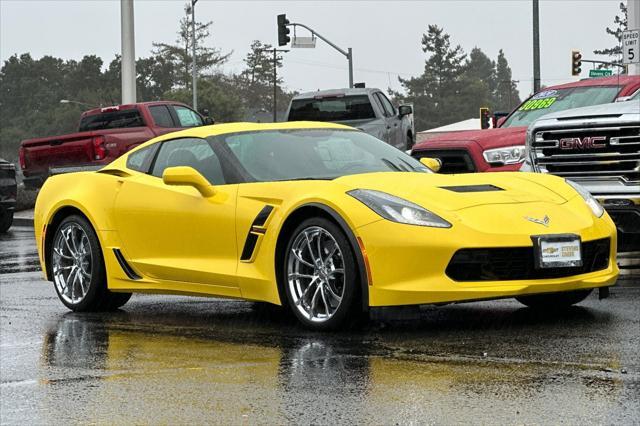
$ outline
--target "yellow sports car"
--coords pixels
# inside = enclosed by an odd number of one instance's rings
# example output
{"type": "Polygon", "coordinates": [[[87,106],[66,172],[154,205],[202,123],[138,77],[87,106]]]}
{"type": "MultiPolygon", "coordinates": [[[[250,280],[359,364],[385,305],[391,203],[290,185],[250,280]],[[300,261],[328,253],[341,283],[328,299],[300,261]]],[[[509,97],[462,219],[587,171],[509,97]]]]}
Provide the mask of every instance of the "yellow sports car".
{"type": "Polygon", "coordinates": [[[132,292],[163,293],[230,297],[286,305],[305,326],[329,330],[343,324],[348,317],[376,306],[429,304],[512,297],[531,307],[556,308],[580,302],[595,288],[612,286],[617,279],[615,225],[597,202],[578,185],[553,176],[523,173],[438,175],[425,165],[438,164],[429,158],[419,161],[361,131],[335,124],[301,122],[266,124],[238,123],[201,127],[165,135],[143,144],[99,171],[57,175],[47,180],[38,197],[35,212],[35,227],[41,265],[64,305],[75,311],[116,309],[126,303],[132,292]]]}

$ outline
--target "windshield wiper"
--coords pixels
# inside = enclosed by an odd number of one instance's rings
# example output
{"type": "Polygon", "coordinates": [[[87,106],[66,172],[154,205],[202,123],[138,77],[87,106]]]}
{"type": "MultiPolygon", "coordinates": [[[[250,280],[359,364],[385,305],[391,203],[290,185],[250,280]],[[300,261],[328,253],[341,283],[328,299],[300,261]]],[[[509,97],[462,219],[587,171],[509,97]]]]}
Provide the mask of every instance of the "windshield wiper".
{"type": "Polygon", "coordinates": [[[291,178],[279,179],[275,180],[276,182],[287,181],[293,181],[312,180],[332,180],[336,178],[334,177],[300,177],[298,178],[291,178]]]}

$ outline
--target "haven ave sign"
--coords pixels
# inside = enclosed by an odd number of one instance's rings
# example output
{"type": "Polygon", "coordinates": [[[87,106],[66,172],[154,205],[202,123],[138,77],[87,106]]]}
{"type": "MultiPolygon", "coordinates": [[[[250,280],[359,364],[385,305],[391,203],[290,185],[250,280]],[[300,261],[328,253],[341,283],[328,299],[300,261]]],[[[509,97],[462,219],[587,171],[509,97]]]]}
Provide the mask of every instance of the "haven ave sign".
{"type": "Polygon", "coordinates": [[[623,63],[625,64],[640,63],[640,30],[629,30],[623,32],[622,37],[623,63]]]}

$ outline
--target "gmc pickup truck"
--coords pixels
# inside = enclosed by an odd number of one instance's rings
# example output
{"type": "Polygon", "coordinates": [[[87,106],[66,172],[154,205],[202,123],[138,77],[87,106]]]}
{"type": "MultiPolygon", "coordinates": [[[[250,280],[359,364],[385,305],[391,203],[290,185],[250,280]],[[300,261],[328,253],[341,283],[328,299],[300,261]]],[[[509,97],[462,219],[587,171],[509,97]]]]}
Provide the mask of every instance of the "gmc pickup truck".
{"type": "Polygon", "coordinates": [[[50,175],[56,173],[100,168],[139,144],[157,136],[185,128],[212,124],[212,120],[201,115],[186,105],[177,102],[157,101],[98,108],[82,112],[77,133],[51,137],[31,139],[22,141],[19,151],[20,166],[23,172],[25,188],[39,188],[50,175]]]}
{"type": "Polygon", "coordinates": [[[411,105],[401,105],[397,109],[380,89],[370,88],[353,88],[349,89],[335,89],[304,93],[295,96],[289,104],[286,121],[315,121],[340,123],[357,128],[402,150],[409,150],[414,145],[415,137],[413,114],[413,109],[411,105]]]}
{"type": "Polygon", "coordinates": [[[594,196],[607,211],[618,227],[618,252],[635,252],[640,258],[640,93],[631,99],[623,102],[577,109],[546,115],[533,123],[527,131],[526,160],[521,170],[552,174],[564,177],[581,185],[594,196]]]}
{"type": "Polygon", "coordinates": [[[442,162],[441,173],[495,172],[502,171],[516,171],[520,169],[525,157],[525,140],[527,127],[538,118],[546,114],[577,108],[608,103],[631,96],[640,90],[640,76],[615,76],[587,79],[575,82],[546,88],[527,99],[506,117],[496,120],[496,128],[482,130],[457,132],[441,135],[423,142],[417,142],[412,151],[412,155],[417,158],[426,157],[438,158],[442,162]]]}

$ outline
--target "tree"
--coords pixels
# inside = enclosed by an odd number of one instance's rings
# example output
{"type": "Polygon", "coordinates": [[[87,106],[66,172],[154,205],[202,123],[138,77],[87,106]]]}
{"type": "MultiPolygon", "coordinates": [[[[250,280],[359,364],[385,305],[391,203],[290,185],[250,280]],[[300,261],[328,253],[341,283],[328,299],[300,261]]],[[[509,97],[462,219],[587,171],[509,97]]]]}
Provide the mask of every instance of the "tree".
{"type": "Polygon", "coordinates": [[[512,72],[507,60],[502,49],[500,49],[496,64],[496,86],[493,99],[493,111],[498,111],[509,112],[521,102],[516,84],[516,83],[512,78],[512,72]]]}
{"type": "Polygon", "coordinates": [[[606,33],[612,36],[616,39],[616,43],[613,47],[609,48],[594,50],[594,54],[599,55],[608,56],[610,62],[617,63],[621,63],[620,57],[622,53],[622,35],[623,31],[627,30],[628,25],[627,12],[627,6],[622,2],[619,3],[620,15],[615,15],[614,22],[614,28],[608,27],[606,29],[606,33]]]}
{"type": "MultiPolygon", "coordinates": [[[[163,43],[153,43],[154,50],[152,52],[155,57],[164,62],[165,66],[172,68],[174,87],[190,89],[192,78],[192,26],[190,18],[191,12],[190,6],[188,2],[185,8],[185,16],[181,19],[179,24],[178,37],[174,45],[163,43]]],[[[211,36],[210,28],[213,23],[212,21],[204,23],[195,21],[196,56],[196,70],[199,75],[207,74],[213,67],[224,64],[233,52],[222,54],[219,48],[206,47],[206,41],[211,36]]]]}
{"type": "MultiPolygon", "coordinates": [[[[248,110],[261,110],[272,111],[273,107],[273,89],[274,65],[272,45],[265,44],[255,39],[250,46],[250,50],[244,60],[245,64],[245,68],[241,73],[239,77],[239,84],[243,88],[245,104],[248,110]]],[[[284,109],[292,96],[285,93],[282,87],[283,79],[278,76],[276,81],[277,89],[276,94],[279,107],[284,109]]],[[[276,56],[276,65],[278,69],[282,67],[282,57],[276,56]]]]}
{"type": "Polygon", "coordinates": [[[480,48],[474,47],[464,65],[459,92],[460,97],[468,101],[460,103],[460,113],[466,117],[477,117],[479,112],[479,107],[491,107],[496,86],[496,77],[495,62],[490,59],[480,48]]]}
{"type": "Polygon", "coordinates": [[[414,103],[416,129],[421,130],[431,128],[457,121],[461,118],[459,99],[459,95],[461,87],[460,77],[464,70],[464,61],[466,57],[460,45],[451,48],[450,36],[441,28],[436,25],[429,25],[427,32],[422,38],[422,51],[429,55],[422,75],[408,79],[398,78],[407,94],[393,93],[394,97],[402,101],[414,103]]]}

